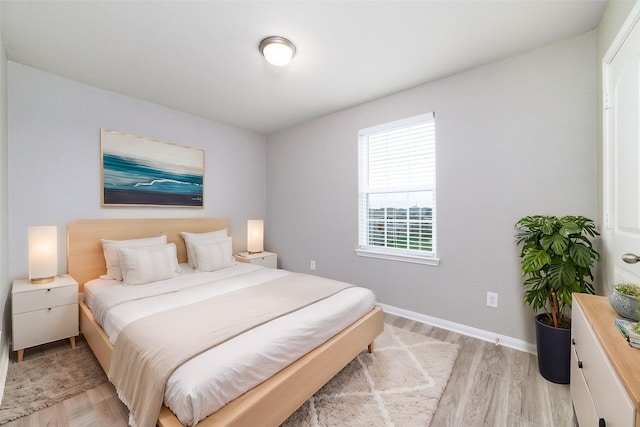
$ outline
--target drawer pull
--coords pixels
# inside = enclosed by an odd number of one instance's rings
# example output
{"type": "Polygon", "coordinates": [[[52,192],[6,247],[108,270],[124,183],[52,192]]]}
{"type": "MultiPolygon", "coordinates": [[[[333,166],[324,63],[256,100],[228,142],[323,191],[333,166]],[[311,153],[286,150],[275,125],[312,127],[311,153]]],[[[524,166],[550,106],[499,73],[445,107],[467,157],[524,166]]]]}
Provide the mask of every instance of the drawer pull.
{"type": "Polygon", "coordinates": [[[576,343],[575,338],[572,338],[572,345],[575,345],[576,343]]]}
{"type": "Polygon", "coordinates": [[[51,306],[49,309],[48,307],[48,311],[51,311],[52,310],[51,306]]]}
{"type": "Polygon", "coordinates": [[[600,418],[599,421],[599,427],[606,427],[606,422],[604,418],[600,418]]]}
{"type": "Polygon", "coordinates": [[[47,292],[50,292],[51,290],[51,288],[47,288],[47,292]]]}
{"type": "Polygon", "coordinates": [[[578,361],[578,368],[582,369],[583,368],[583,364],[582,361],[578,361]]]}

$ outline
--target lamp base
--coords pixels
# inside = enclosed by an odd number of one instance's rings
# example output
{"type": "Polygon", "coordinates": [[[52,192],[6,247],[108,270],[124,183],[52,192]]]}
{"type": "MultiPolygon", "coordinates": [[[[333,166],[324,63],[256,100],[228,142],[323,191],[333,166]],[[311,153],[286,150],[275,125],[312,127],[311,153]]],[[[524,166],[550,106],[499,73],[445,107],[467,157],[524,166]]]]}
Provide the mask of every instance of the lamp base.
{"type": "Polygon", "coordinates": [[[38,278],[34,278],[30,279],[31,283],[34,284],[41,284],[50,283],[54,281],[55,281],[55,276],[51,276],[51,277],[38,278]]]}
{"type": "Polygon", "coordinates": [[[248,251],[248,254],[251,255],[259,254],[263,252],[264,251],[251,252],[253,251],[248,251]]]}

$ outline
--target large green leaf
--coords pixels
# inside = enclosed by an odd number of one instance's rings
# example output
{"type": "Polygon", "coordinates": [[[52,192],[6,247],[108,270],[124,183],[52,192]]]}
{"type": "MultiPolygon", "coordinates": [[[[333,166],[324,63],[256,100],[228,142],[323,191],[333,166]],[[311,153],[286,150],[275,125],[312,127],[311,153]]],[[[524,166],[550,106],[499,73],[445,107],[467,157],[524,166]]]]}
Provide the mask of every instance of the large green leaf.
{"type": "Polygon", "coordinates": [[[557,289],[556,294],[558,301],[560,306],[567,305],[565,306],[570,306],[572,301],[572,295],[574,291],[578,291],[572,287],[569,287],[565,288],[561,288],[557,289]]]}
{"type": "Polygon", "coordinates": [[[585,268],[590,266],[594,260],[592,258],[592,250],[584,245],[577,243],[575,243],[569,246],[569,254],[573,262],[577,265],[585,268]]]}
{"type": "Polygon", "coordinates": [[[580,234],[581,232],[581,227],[577,224],[574,222],[565,222],[562,227],[561,227],[559,232],[561,236],[568,237],[573,234],[580,234]]]}
{"type": "Polygon", "coordinates": [[[548,285],[548,281],[547,277],[537,276],[528,278],[524,283],[525,292],[524,295],[524,302],[532,307],[535,312],[546,307],[549,298],[548,285]]]}
{"type": "Polygon", "coordinates": [[[521,262],[521,268],[524,273],[529,272],[538,271],[542,269],[545,265],[550,263],[551,259],[547,252],[543,250],[534,248],[530,248],[524,255],[521,262]]]}
{"type": "Polygon", "coordinates": [[[566,287],[570,287],[571,290],[576,281],[576,266],[570,259],[565,261],[558,259],[557,260],[553,260],[549,266],[549,280],[552,287],[557,290],[566,287]]]}
{"type": "Polygon", "coordinates": [[[541,220],[540,228],[542,232],[546,235],[550,235],[554,233],[557,226],[558,226],[558,222],[556,218],[552,217],[542,217],[541,220]]]}
{"type": "Polygon", "coordinates": [[[540,239],[540,243],[543,249],[547,250],[550,248],[554,253],[558,255],[562,255],[565,251],[569,245],[569,239],[558,234],[554,234],[549,236],[546,236],[540,239]]]}

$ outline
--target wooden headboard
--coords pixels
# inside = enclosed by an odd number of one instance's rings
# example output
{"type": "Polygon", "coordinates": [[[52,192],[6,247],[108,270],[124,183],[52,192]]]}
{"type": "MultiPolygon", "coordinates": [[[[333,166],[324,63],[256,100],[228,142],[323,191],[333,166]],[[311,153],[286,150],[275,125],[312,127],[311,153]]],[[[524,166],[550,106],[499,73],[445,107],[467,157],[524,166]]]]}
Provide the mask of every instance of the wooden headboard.
{"type": "Polygon", "coordinates": [[[102,248],[101,239],[122,240],[167,235],[168,242],[176,244],[177,249],[178,261],[183,264],[187,259],[184,241],[180,235],[182,231],[198,233],[228,228],[228,220],[221,218],[169,218],[155,219],[149,218],[145,219],[111,219],[81,220],[70,223],[67,229],[67,266],[68,272],[79,284],[79,292],[83,291],[84,283],[106,273],[106,266],[102,248]]]}

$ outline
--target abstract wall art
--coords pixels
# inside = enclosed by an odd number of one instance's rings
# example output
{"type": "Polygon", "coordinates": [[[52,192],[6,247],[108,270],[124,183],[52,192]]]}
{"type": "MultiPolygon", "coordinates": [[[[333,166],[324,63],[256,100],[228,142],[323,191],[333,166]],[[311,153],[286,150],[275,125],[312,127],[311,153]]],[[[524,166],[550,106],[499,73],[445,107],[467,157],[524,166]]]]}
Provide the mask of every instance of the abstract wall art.
{"type": "Polygon", "coordinates": [[[101,128],[102,206],[161,206],[184,207],[203,207],[204,150],[202,150],[101,128]]]}

